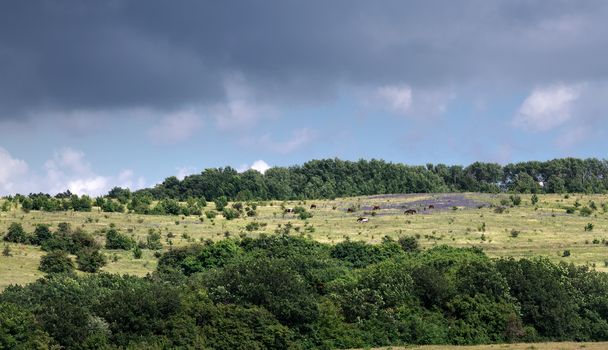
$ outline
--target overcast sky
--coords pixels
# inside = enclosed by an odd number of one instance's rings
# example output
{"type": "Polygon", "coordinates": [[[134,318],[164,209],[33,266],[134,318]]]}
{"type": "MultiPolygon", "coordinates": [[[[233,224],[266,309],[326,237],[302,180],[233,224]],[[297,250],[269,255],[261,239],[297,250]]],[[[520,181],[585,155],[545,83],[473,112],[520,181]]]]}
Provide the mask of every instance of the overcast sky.
{"type": "Polygon", "coordinates": [[[78,193],[101,194],[113,186],[148,187],[171,175],[183,176],[206,168],[229,165],[240,170],[252,167],[263,172],[268,166],[298,164],[314,158],[336,157],[353,160],[375,158],[411,164],[440,163],[465,165],[477,160],[504,163],[526,160],[544,160],[565,156],[606,158],[608,142],[608,1],[352,1],[267,1],[94,1],[84,0],[62,1],[0,1],[0,193],[58,192],[68,189],[78,193]]]}

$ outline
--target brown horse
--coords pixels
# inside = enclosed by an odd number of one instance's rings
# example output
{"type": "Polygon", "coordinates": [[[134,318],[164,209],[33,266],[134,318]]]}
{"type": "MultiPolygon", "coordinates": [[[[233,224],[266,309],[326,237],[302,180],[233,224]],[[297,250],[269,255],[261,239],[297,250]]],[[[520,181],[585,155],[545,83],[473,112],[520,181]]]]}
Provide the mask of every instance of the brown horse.
{"type": "Polygon", "coordinates": [[[429,205],[428,207],[429,211],[431,209],[435,209],[435,206],[433,205],[429,205]]]}
{"type": "Polygon", "coordinates": [[[372,210],[380,210],[381,209],[379,205],[374,205],[376,206],[373,206],[372,210]]]}
{"type": "Polygon", "coordinates": [[[316,204],[312,204],[310,207],[310,209],[317,209],[317,205],[316,204]]]}
{"type": "Polygon", "coordinates": [[[406,215],[412,215],[417,213],[418,212],[414,209],[407,209],[409,210],[405,210],[404,213],[406,215]]]}
{"type": "Polygon", "coordinates": [[[347,213],[354,213],[355,211],[355,209],[353,208],[348,208],[347,211],[347,213]]]}

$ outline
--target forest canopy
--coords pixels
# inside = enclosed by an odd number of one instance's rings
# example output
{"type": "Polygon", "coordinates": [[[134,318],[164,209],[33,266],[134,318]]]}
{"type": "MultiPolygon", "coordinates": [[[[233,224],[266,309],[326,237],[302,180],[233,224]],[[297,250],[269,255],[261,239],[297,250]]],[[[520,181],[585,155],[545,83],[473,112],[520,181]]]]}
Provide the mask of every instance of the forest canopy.
{"type": "MultiPolygon", "coordinates": [[[[153,188],[136,191],[156,199],[168,198],[182,200],[205,197],[208,201],[223,196],[231,200],[306,199],[329,198],[392,193],[484,192],[494,193],[507,191],[522,193],[605,193],[608,189],[608,160],[565,158],[542,162],[532,161],[503,165],[492,163],[476,162],[465,167],[460,165],[428,164],[424,166],[413,166],[377,160],[344,161],[337,159],[313,160],[298,166],[269,168],[264,174],[251,170],[240,173],[231,167],[206,169],[200,173],[187,176],[181,181],[175,177],[169,177],[153,188]]],[[[123,189],[114,189],[110,196],[126,195],[123,189]]]]}

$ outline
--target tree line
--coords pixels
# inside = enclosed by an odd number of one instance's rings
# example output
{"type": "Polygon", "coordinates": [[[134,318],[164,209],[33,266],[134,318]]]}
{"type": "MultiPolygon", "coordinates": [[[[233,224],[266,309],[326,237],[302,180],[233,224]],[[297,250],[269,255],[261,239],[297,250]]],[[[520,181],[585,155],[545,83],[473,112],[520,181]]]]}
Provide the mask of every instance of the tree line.
{"type": "Polygon", "coordinates": [[[366,195],[397,193],[476,192],[557,193],[605,193],[608,189],[608,160],[564,158],[542,162],[532,161],[503,165],[495,163],[476,162],[468,166],[438,164],[422,166],[412,166],[378,160],[345,161],[337,159],[312,160],[300,166],[274,167],[262,174],[252,169],[241,173],[230,167],[207,169],[200,173],[188,176],[181,181],[175,177],[169,177],[153,188],[136,191],[156,199],[167,198],[182,200],[204,197],[208,200],[223,196],[231,200],[274,200],[333,198],[366,195]]]}
{"type": "MultiPolygon", "coordinates": [[[[10,286],[0,294],[0,348],[41,348],[53,347],[71,349],[153,348],[242,349],[317,349],[356,348],[408,344],[471,344],[560,340],[608,340],[608,275],[570,264],[554,264],[544,258],[524,259],[490,259],[480,249],[439,246],[420,252],[415,237],[403,237],[395,241],[388,238],[375,245],[347,240],[335,245],[324,244],[302,236],[278,234],[254,238],[231,239],[171,249],[160,256],[156,271],[146,277],[123,276],[100,273],[77,275],[69,269],[60,273],[51,271],[46,277],[26,286],[10,286]]],[[[113,233],[113,244],[120,241],[113,233]]]]}
{"type": "Polygon", "coordinates": [[[244,202],[276,200],[332,199],[339,197],[399,193],[483,192],[488,193],[510,192],[515,193],[606,193],[608,189],[608,160],[565,158],[543,162],[533,161],[505,165],[477,162],[465,167],[459,165],[429,164],[425,166],[413,166],[376,160],[345,161],[337,159],[313,160],[298,166],[270,168],[263,174],[252,169],[241,173],[230,167],[206,169],[200,173],[187,176],[182,180],[170,176],[154,187],[133,192],[126,188],[115,187],[104,196],[93,198],[85,195],[79,196],[67,191],[53,196],[43,193],[8,196],[0,207],[1,211],[8,211],[13,206],[22,208],[25,212],[32,210],[55,211],[91,211],[94,206],[105,212],[130,212],[140,214],[175,215],[202,215],[208,199],[217,203],[229,201],[240,201],[244,202]]]}

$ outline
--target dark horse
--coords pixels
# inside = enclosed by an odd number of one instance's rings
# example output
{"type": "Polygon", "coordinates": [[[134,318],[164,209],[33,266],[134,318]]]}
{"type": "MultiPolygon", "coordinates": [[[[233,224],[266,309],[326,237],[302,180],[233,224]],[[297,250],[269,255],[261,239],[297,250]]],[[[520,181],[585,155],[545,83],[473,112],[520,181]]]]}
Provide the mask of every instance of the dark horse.
{"type": "Polygon", "coordinates": [[[376,206],[373,206],[372,210],[380,210],[381,209],[379,205],[374,205],[376,206]]]}
{"type": "Polygon", "coordinates": [[[355,212],[355,209],[353,208],[348,208],[347,211],[347,213],[351,213],[355,212]]]}
{"type": "Polygon", "coordinates": [[[434,205],[429,205],[428,207],[429,211],[431,209],[435,209],[434,205]]]}
{"type": "Polygon", "coordinates": [[[414,209],[407,209],[409,210],[405,210],[404,213],[406,215],[412,215],[417,213],[418,212],[414,209]]]}
{"type": "Polygon", "coordinates": [[[317,205],[316,204],[312,204],[310,207],[310,209],[317,209],[317,205]]]}

